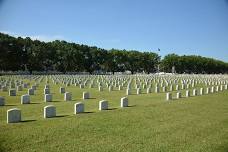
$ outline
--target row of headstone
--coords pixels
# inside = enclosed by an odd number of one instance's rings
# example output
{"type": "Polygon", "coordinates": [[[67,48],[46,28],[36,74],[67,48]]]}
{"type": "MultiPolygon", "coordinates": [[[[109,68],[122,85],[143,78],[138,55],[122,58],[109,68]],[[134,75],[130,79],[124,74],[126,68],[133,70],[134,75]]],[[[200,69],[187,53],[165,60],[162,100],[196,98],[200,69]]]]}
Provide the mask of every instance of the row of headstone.
{"type": "MultiPolygon", "coordinates": [[[[142,93],[142,89],[141,88],[137,88],[136,90],[136,94],[141,94],[142,93]]],[[[147,94],[152,93],[152,88],[150,87],[146,89],[146,92],[147,94]]],[[[128,88],[126,90],[126,95],[130,95],[131,94],[131,90],[132,89],[128,88]]],[[[155,87],[155,91],[153,92],[158,93],[160,92],[160,91],[159,87],[155,87]]],[[[167,91],[166,87],[163,87],[163,92],[167,92],[167,91]]],[[[173,89],[170,89],[170,91],[173,91],[173,89]]]]}
{"type": "MultiPolygon", "coordinates": [[[[30,95],[34,95],[34,91],[33,89],[29,89],[28,92],[28,94],[22,95],[21,98],[21,104],[29,104],[30,102],[30,95]]],[[[63,91],[65,92],[64,95],[64,101],[71,101],[72,99],[72,94],[69,92],[67,92],[63,91]]],[[[53,94],[44,94],[44,101],[47,102],[51,102],[53,98],[52,95],[53,94]]],[[[83,99],[89,99],[90,97],[90,93],[88,92],[83,92],[83,99]]],[[[0,95],[0,106],[4,106],[5,105],[5,101],[4,97],[1,97],[0,95]]],[[[10,96],[16,96],[16,89],[15,91],[14,89],[10,91],[10,96]]]]}
{"type": "Polygon", "coordinates": [[[39,78],[35,78],[38,79],[42,79],[38,81],[41,82],[41,80],[46,78],[46,83],[49,83],[49,79],[50,79],[56,84],[61,83],[66,85],[67,86],[75,84],[75,86],[80,86],[80,88],[84,88],[86,86],[94,86],[97,84],[98,88],[100,87],[99,91],[103,90],[104,86],[108,87],[111,92],[114,88],[112,87],[119,87],[119,90],[122,90],[123,87],[131,88],[130,85],[135,85],[136,90],[138,88],[144,89],[152,87],[152,83],[155,83],[155,86],[153,88],[157,93],[161,91],[166,92],[166,90],[172,91],[176,90],[177,91],[181,89],[189,89],[189,87],[194,87],[199,84],[213,85],[222,84],[227,84],[227,78],[217,75],[213,76],[195,75],[172,75],[174,76],[166,75],[162,76],[150,75],[142,75],[130,76],[126,75],[110,76],[101,76],[81,75],[83,76],[77,75],[73,75],[75,76],[69,75],[53,75],[51,76],[42,76],[39,78]]]}
{"type": "MultiPolygon", "coordinates": [[[[193,89],[192,92],[192,96],[202,95],[212,93],[214,93],[214,89],[215,87],[215,92],[223,91],[223,87],[225,91],[226,89],[227,91],[227,85],[220,85],[220,87],[218,86],[214,87],[213,85],[211,88],[207,87],[205,92],[204,89],[205,88],[200,88],[199,93],[199,95],[197,89],[193,89]]],[[[172,95],[169,91],[167,94],[166,92],[166,100],[169,101],[167,100],[172,100],[172,95]]],[[[176,99],[178,99],[182,97],[181,92],[177,92],[176,95],[176,99]]],[[[190,91],[188,90],[186,90],[186,94],[185,97],[190,97],[190,91]]]]}
{"type": "MultiPolygon", "coordinates": [[[[17,108],[15,108],[7,110],[7,123],[13,123],[20,122],[21,120],[21,110],[17,108]]],[[[56,107],[53,105],[49,105],[44,107],[44,118],[49,118],[56,117],[56,107]]],[[[79,102],[74,104],[74,114],[84,113],[84,104],[81,102],[79,102]]],[[[106,100],[101,100],[99,103],[99,110],[107,110],[108,108],[108,101],[106,100]]],[[[126,97],[122,97],[120,103],[120,107],[128,107],[128,98],[126,97]]]]}
{"type": "Polygon", "coordinates": [[[15,88],[15,90],[19,91],[23,91],[24,88],[29,88],[27,87],[31,84],[27,83],[22,83],[24,82],[19,83],[17,82],[16,84],[12,83],[10,84],[6,83],[4,84],[0,84],[0,87],[1,91],[7,91],[9,87],[11,89],[15,88]]]}
{"type": "MultiPolygon", "coordinates": [[[[16,89],[10,89],[9,92],[9,96],[16,96],[16,89]]],[[[34,87],[29,89],[28,90],[28,95],[34,95],[34,89],[35,91],[34,87]]]]}
{"type": "MultiPolygon", "coordinates": [[[[113,90],[113,87],[118,87],[119,85],[119,90],[123,90],[123,86],[127,86],[126,95],[130,95],[132,91],[131,89],[131,85],[135,85],[136,90],[136,94],[141,94],[142,90],[148,87],[146,91],[147,93],[151,93],[152,87],[152,83],[153,81],[155,87],[153,89],[155,93],[159,93],[161,89],[163,93],[168,91],[167,90],[171,91],[189,88],[190,86],[193,87],[198,84],[204,84],[208,85],[219,84],[224,84],[224,88],[227,88],[227,82],[228,84],[227,78],[218,76],[197,76],[191,75],[163,76],[158,76],[142,75],[132,76],[134,77],[128,76],[91,76],[87,75],[81,76],[72,76],[62,75],[60,76],[48,76],[37,78],[39,77],[35,77],[36,80],[40,79],[38,83],[39,83],[43,80],[42,79],[46,78],[46,83],[49,83],[49,79],[52,79],[53,82],[64,83],[67,87],[68,85],[66,84],[74,84],[83,88],[89,84],[93,86],[97,80],[97,82],[99,91],[103,91],[103,85],[101,84],[107,84],[105,85],[109,88],[109,92],[113,90]],[[65,79],[65,77],[69,77],[69,79],[65,79]],[[202,79],[202,77],[204,78],[205,77],[207,79],[202,79]],[[218,79],[216,81],[216,78],[220,78],[218,79]],[[60,82],[60,78],[62,79],[60,82]],[[131,83],[136,83],[134,84],[131,83]],[[174,88],[175,85],[175,90],[174,88]]],[[[46,84],[44,90],[44,94],[50,94],[50,88],[49,84],[46,84]]],[[[20,88],[21,84],[23,86],[23,81],[16,81],[17,89],[20,88]]],[[[30,95],[34,94],[34,90],[36,89],[36,85],[32,86],[31,87],[31,93],[27,93],[30,95]]],[[[9,95],[15,96],[16,92],[15,93],[16,88],[9,91],[9,95]]],[[[218,86],[216,88],[212,89],[211,89],[213,93],[214,89],[216,91],[219,89],[218,86]]],[[[65,93],[65,88],[62,88],[62,89],[61,93],[65,93]]],[[[221,85],[220,90],[223,89],[221,85]]],[[[27,87],[26,84],[25,87],[27,87]]]]}

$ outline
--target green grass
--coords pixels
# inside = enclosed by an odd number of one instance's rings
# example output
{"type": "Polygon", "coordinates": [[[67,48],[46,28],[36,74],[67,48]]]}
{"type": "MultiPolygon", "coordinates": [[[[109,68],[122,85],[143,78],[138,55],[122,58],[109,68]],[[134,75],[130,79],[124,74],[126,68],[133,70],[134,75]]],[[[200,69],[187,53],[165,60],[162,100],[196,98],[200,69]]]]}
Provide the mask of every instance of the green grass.
{"type": "MultiPolygon", "coordinates": [[[[31,96],[31,104],[25,105],[20,105],[20,96],[27,93],[27,89],[18,93],[16,97],[9,97],[7,92],[0,92],[0,96],[4,96],[6,100],[6,106],[0,107],[0,152],[19,151],[24,152],[37,151],[44,152],[48,151],[53,152],[59,151],[63,152],[82,151],[102,152],[127,151],[131,152],[136,151],[143,151],[147,152],[152,151],[171,151],[175,152],[179,151],[194,152],[200,151],[211,152],[219,151],[228,152],[228,91],[224,91],[212,94],[187,98],[183,98],[169,102],[165,102],[165,93],[157,93],[145,94],[146,88],[143,95],[128,95],[130,107],[122,109],[119,107],[120,103],[120,98],[125,96],[125,90],[108,92],[106,87],[103,92],[97,91],[97,88],[89,88],[81,89],[77,86],[72,86],[66,87],[66,91],[72,92],[73,100],[69,102],[63,101],[63,95],[59,94],[59,89],[60,85],[55,85],[51,83],[51,91],[53,94],[53,102],[48,103],[44,103],[43,98],[43,94],[44,82],[38,88],[35,96],[31,96]],[[22,123],[6,124],[6,110],[16,107],[22,109],[22,123]],[[57,113],[58,117],[46,119],[43,118],[43,107],[50,104],[56,106],[57,113]],[[85,104],[85,114],[73,115],[74,103],[81,101],[85,104]],[[98,110],[98,102],[103,99],[108,100],[111,110],[101,111],[98,110]],[[84,101],[81,99],[83,90],[91,93],[92,98],[84,101]]],[[[182,91],[184,97],[186,91],[182,91]]]]}

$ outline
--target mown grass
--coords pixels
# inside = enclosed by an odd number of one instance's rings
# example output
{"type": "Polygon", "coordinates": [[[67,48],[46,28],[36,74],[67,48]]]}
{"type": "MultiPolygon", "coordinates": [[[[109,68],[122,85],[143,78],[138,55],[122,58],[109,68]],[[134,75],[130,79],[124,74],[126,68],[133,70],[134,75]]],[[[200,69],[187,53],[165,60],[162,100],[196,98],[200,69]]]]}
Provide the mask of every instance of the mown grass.
{"type": "MultiPolygon", "coordinates": [[[[19,151],[23,152],[28,151],[54,152],[59,151],[86,151],[100,152],[127,151],[165,151],[163,152],[172,151],[174,152],[179,151],[193,152],[200,151],[210,152],[221,151],[225,152],[228,151],[228,91],[224,91],[212,94],[187,98],[183,98],[169,102],[165,102],[165,93],[157,93],[146,94],[144,89],[142,94],[136,95],[134,90],[133,95],[128,96],[129,100],[129,107],[122,109],[120,107],[120,98],[125,96],[125,89],[118,92],[116,87],[111,93],[106,89],[102,92],[97,91],[97,88],[89,88],[81,89],[77,86],[72,86],[66,87],[67,91],[72,92],[73,100],[69,102],[63,101],[63,94],[58,93],[60,85],[55,85],[51,83],[51,90],[54,102],[44,103],[43,98],[43,94],[44,82],[39,86],[35,96],[31,96],[31,104],[23,105],[20,104],[20,96],[26,94],[27,90],[19,91],[16,97],[9,97],[7,92],[0,92],[0,96],[4,96],[6,100],[6,106],[0,107],[0,151],[4,152],[15,151],[19,151]],[[6,110],[16,107],[22,109],[22,122],[13,124],[6,124],[6,110]],[[55,105],[57,109],[57,118],[43,119],[43,107],[50,104],[55,105]],[[73,114],[74,103],[81,101],[85,104],[85,113],[77,115],[73,114]],[[103,99],[109,100],[110,110],[102,111],[98,111],[98,102],[103,99]],[[87,91],[91,93],[91,99],[82,101],[82,91],[87,91]]],[[[185,90],[181,92],[185,97],[185,90]]]]}

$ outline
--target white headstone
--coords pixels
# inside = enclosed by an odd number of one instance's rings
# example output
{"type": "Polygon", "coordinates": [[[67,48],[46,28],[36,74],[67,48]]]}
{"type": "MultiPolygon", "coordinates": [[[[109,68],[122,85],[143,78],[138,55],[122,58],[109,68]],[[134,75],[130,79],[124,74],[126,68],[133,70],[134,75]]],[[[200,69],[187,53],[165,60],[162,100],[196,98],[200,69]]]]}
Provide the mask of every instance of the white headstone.
{"type": "Polygon", "coordinates": [[[72,94],[70,92],[66,92],[64,95],[64,100],[67,101],[71,101],[72,99],[72,94]]]}
{"type": "Polygon", "coordinates": [[[60,91],[61,94],[65,93],[65,88],[64,87],[60,87],[59,91],[60,91]]]}
{"type": "Polygon", "coordinates": [[[34,89],[30,88],[29,90],[28,88],[28,95],[34,95],[34,89]]]}
{"type": "Polygon", "coordinates": [[[113,86],[109,86],[109,91],[112,91],[113,90],[113,86]]]}
{"type": "Polygon", "coordinates": [[[0,95],[0,106],[4,106],[5,105],[5,101],[4,97],[1,97],[0,95]]]}
{"type": "Polygon", "coordinates": [[[177,92],[176,97],[177,99],[181,98],[181,92],[177,92]]]}
{"type": "Polygon", "coordinates": [[[211,93],[214,93],[214,86],[212,86],[211,89],[211,93]]]}
{"type": "Polygon", "coordinates": [[[22,91],[22,86],[20,85],[18,86],[17,87],[17,91],[22,91]]]}
{"type": "Polygon", "coordinates": [[[47,83],[45,86],[46,89],[49,89],[50,87],[47,83]]]}
{"type": "Polygon", "coordinates": [[[84,84],[80,84],[80,88],[83,89],[84,88],[84,84]]]}
{"type": "Polygon", "coordinates": [[[224,88],[226,91],[228,87],[227,83],[224,87],[224,88]]]}
{"type": "Polygon", "coordinates": [[[147,88],[147,94],[151,93],[151,88],[149,88],[151,87],[147,88]]]}
{"type": "Polygon", "coordinates": [[[223,85],[220,85],[220,91],[223,91],[223,85]]]}
{"type": "Polygon", "coordinates": [[[14,123],[22,121],[21,120],[21,110],[17,108],[15,108],[7,110],[7,123],[14,123]]]}
{"type": "Polygon", "coordinates": [[[14,89],[10,89],[9,92],[9,96],[16,96],[16,90],[14,89]]]}
{"type": "Polygon", "coordinates": [[[98,87],[99,91],[103,91],[103,87],[101,86],[98,87]]]}
{"type": "Polygon", "coordinates": [[[179,85],[176,85],[176,89],[178,92],[179,88],[179,85]]]}
{"type": "Polygon", "coordinates": [[[197,90],[195,89],[193,89],[193,96],[197,96],[197,90]]]}
{"type": "Polygon", "coordinates": [[[121,107],[128,107],[128,98],[127,97],[123,97],[122,99],[121,97],[121,104],[120,102],[121,107]]]}
{"type": "Polygon", "coordinates": [[[131,94],[131,90],[130,89],[126,89],[126,95],[130,95],[131,94]]]}
{"type": "Polygon", "coordinates": [[[216,86],[216,92],[220,91],[219,90],[219,86],[216,86]]]}
{"type": "Polygon", "coordinates": [[[166,92],[167,88],[166,90],[166,86],[163,86],[163,92],[166,92]]]}
{"type": "Polygon", "coordinates": [[[56,115],[56,107],[52,105],[47,105],[49,106],[45,106],[44,109],[44,118],[49,118],[57,116],[56,115]]]}
{"type": "Polygon", "coordinates": [[[206,94],[209,94],[210,92],[210,88],[207,87],[206,90],[206,94]]]}
{"type": "Polygon", "coordinates": [[[27,82],[26,84],[25,82],[23,85],[23,88],[27,88],[28,86],[27,82]]]}
{"type": "Polygon", "coordinates": [[[90,97],[90,96],[89,92],[83,92],[83,99],[89,99],[90,97]]]}
{"type": "Polygon", "coordinates": [[[45,88],[44,90],[44,94],[50,94],[50,89],[49,88],[45,88]]]}
{"type": "Polygon", "coordinates": [[[170,85],[170,91],[173,91],[173,85],[170,85]]]}
{"type": "Polygon", "coordinates": [[[169,92],[167,92],[166,95],[166,99],[167,101],[172,99],[172,94],[169,92]]]}
{"type": "Polygon", "coordinates": [[[46,94],[44,95],[45,97],[44,101],[47,102],[51,102],[52,100],[52,94],[46,94]]]}
{"type": "Polygon", "coordinates": [[[190,91],[188,90],[186,90],[186,97],[190,97],[190,91]]]}
{"type": "Polygon", "coordinates": [[[137,88],[137,94],[141,94],[141,89],[139,88],[137,88]]]}
{"type": "Polygon", "coordinates": [[[99,103],[99,110],[107,110],[108,108],[108,101],[104,100],[101,100],[99,103]]]}
{"type": "Polygon", "coordinates": [[[200,88],[200,95],[203,95],[204,93],[204,89],[202,88],[200,88]]]}
{"type": "Polygon", "coordinates": [[[75,103],[74,108],[74,114],[83,113],[84,111],[84,104],[81,102],[77,103],[75,103]]]}
{"type": "Polygon", "coordinates": [[[159,93],[159,87],[156,86],[155,89],[155,93],[159,93]]]}
{"type": "Polygon", "coordinates": [[[30,96],[26,94],[27,95],[22,95],[21,98],[21,104],[29,104],[30,102],[30,96]]]}

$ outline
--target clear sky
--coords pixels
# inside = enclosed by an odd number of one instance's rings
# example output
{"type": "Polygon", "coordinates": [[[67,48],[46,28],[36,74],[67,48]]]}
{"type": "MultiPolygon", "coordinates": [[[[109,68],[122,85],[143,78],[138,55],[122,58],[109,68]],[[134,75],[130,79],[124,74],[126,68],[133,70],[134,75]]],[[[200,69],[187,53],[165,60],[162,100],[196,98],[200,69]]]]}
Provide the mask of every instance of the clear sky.
{"type": "Polygon", "coordinates": [[[169,53],[175,53],[180,55],[187,54],[193,54],[216,58],[228,62],[228,0],[0,0],[0,31],[13,35],[24,36],[28,36],[46,41],[57,39],[62,39],[82,44],[93,45],[103,48],[108,49],[114,48],[121,49],[145,51],[154,51],[163,56],[169,53]],[[160,47],[160,52],[155,51],[160,47]]]}

